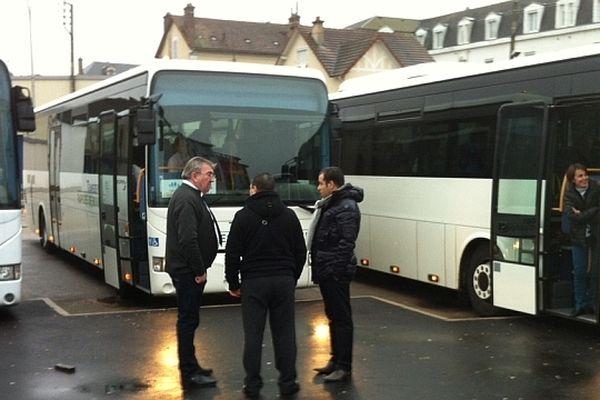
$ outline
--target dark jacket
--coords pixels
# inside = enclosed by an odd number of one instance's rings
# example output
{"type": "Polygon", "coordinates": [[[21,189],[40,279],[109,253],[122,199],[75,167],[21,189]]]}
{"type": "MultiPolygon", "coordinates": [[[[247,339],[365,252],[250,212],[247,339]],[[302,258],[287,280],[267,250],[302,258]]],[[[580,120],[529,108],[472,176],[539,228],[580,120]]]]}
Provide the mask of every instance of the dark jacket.
{"type": "Polygon", "coordinates": [[[226,277],[230,291],[240,288],[239,277],[240,273],[243,280],[261,277],[289,275],[297,280],[300,276],[306,260],[306,247],[301,226],[296,214],[282,203],[277,193],[270,191],[264,191],[255,194],[247,199],[245,207],[237,212],[232,222],[227,241],[225,262],[226,268],[226,277]]]}
{"type": "Polygon", "coordinates": [[[215,259],[218,247],[218,243],[212,218],[201,196],[201,192],[183,183],[174,193],[169,203],[167,217],[166,262],[166,271],[170,274],[192,273],[196,276],[203,275],[215,259]]]}
{"type": "Polygon", "coordinates": [[[565,202],[564,211],[567,215],[570,223],[570,235],[572,243],[581,246],[592,244],[591,238],[586,241],[586,229],[589,224],[594,237],[594,242],[598,241],[598,233],[596,231],[599,225],[597,220],[600,203],[600,187],[594,181],[590,179],[588,188],[583,196],[576,190],[574,184],[570,184],[565,196],[565,202]],[[573,212],[573,207],[581,212],[579,213],[573,212]]]}
{"type": "Polygon", "coordinates": [[[355,244],[359,232],[361,216],[357,203],[362,201],[364,196],[362,188],[354,187],[350,184],[345,185],[333,192],[328,202],[323,208],[312,240],[311,251],[312,279],[316,284],[322,279],[333,276],[337,279],[351,280],[355,273],[357,262],[354,252],[355,244]]]}

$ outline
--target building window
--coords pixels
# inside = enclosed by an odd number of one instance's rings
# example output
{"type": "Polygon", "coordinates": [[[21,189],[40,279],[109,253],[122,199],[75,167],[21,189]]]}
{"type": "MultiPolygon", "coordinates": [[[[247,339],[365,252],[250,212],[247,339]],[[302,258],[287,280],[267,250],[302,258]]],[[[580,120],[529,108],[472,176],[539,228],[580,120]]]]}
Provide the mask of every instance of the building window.
{"type": "Polygon", "coordinates": [[[579,5],[579,0],[559,0],[556,4],[555,28],[561,28],[575,26],[579,5]]]}
{"type": "Polygon", "coordinates": [[[177,59],[178,57],[178,39],[177,37],[173,37],[171,41],[171,45],[170,54],[171,59],[177,59]]]}
{"type": "Polygon", "coordinates": [[[501,19],[501,15],[494,13],[490,13],[485,20],[485,40],[493,40],[498,38],[498,33],[501,19]]]}
{"type": "Polygon", "coordinates": [[[535,3],[528,5],[524,10],[523,17],[523,33],[535,33],[540,31],[540,27],[543,15],[544,8],[542,5],[535,3]]]}
{"type": "Polygon", "coordinates": [[[600,22],[600,0],[594,0],[593,18],[593,22],[600,22]]]}
{"type": "Polygon", "coordinates": [[[473,18],[465,17],[458,23],[457,38],[457,42],[459,45],[466,44],[470,43],[471,34],[473,23],[473,18]]]}
{"type": "Polygon", "coordinates": [[[308,61],[308,49],[306,48],[302,48],[297,50],[297,66],[300,67],[307,67],[308,61]]]}
{"type": "Polygon", "coordinates": [[[432,49],[440,49],[444,47],[444,43],[445,35],[447,30],[447,26],[442,24],[439,24],[434,27],[433,32],[432,38],[433,40],[432,49]]]}
{"type": "Polygon", "coordinates": [[[419,28],[416,32],[415,34],[416,38],[421,45],[424,46],[425,46],[425,41],[427,37],[427,30],[422,28],[419,28]]]}

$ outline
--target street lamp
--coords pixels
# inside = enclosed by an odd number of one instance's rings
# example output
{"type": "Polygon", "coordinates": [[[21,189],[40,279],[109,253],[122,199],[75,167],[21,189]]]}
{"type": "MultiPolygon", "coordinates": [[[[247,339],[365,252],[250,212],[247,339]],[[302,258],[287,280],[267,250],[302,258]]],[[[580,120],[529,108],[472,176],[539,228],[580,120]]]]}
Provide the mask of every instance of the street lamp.
{"type": "Polygon", "coordinates": [[[70,36],[70,42],[71,56],[70,54],[71,68],[70,78],[71,86],[71,92],[75,91],[74,59],[74,43],[73,20],[73,4],[66,1],[63,1],[63,25],[65,29],[70,36]]]}

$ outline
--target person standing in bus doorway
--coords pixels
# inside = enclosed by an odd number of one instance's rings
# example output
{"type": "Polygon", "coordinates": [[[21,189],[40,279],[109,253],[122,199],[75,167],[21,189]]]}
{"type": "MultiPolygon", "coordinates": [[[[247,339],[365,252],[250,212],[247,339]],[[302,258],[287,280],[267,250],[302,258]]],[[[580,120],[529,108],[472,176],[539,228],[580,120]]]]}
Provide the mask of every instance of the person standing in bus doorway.
{"type": "Polygon", "coordinates": [[[567,170],[566,175],[570,184],[565,196],[565,212],[570,223],[570,232],[573,269],[573,280],[575,307],[570,316],[575,317],[585,314],[595,313],[597,298],[599,245],[598,230],[598,222],[600,206],[600,189],[596,183],[589,179],[588,172],[585,166],[581,164],[571,164],[567,170]]]}
{"type": "Polygon", "coordinates": [[[231,296],[242,298],[242,316],[245,341],[243,355],[243,363],[246,374],[244,382],[244,392],[248,398],[258,398],[263,382],[260,374],[263,338],[266,320],[268,313],[275,356],[275,366],[279,372],[278,385],[282,396],[289,396],[299,391],[296,367],[295,297],[295,287],[306,261],[306,248],[300,223],[295,213],[284,205],[275,191],[275,182],[273,176],[267,173],[261,173],[253,178],[250,188],[250,196],[246,201],[244,208],[237,212],[232,222],[226,246],[226,278],[231,296]],[[241,286],[239,280],[240,274],[242,281],[241,286]]]}
{"type": "Polygon", "coordinates": [[[195,354],[194,339],[195,332],[199,324],[199,315],[203,291],[207,280],[207,271],[215,258],[220,240],[220,232],[214,218],[202,196],[210,190],[214,175],[215,164],[201,157],[194,157],[187,162],[182,173],[183,182],[174,193],[169,203],[167,215],[166,270],[171,277],[176,290],[178,313],[176,328],[177,334],[179,366],[183,388],[214,386],[217,382],[212,376],[212,369],[202,368],[198,362],[195,354]]]}
{"type": "Polygon", "coordinates": [[[307,239],[307,244],[310,254],[313,281],[318,284],[323,298],[325,311],[329,324],[331,355],[329,362],[323,367],[315,368],[318,374],[325,374],[324,382],[347,381],[352,373],[353,324],[350,300],[350,283],[355,273],[357,262],[354,252],[355,244],[360,226],[361,215],[357,204],[363,200],[363,190],[346,182],[342,170],[337,167],[329,167],[322,170],[318,177],[318,190],[322,198],[317,202],[307,239]]]}

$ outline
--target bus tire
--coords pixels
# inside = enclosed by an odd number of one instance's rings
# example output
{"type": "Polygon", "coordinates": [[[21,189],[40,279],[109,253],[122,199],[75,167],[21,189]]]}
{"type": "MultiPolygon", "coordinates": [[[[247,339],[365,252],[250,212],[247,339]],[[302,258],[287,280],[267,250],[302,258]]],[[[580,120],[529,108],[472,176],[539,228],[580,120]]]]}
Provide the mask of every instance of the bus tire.
{"type": "Polygon", "coordinates": [[[42,248],[49,253],[52,253],[54,249],[53,244],[50,242],[49,237],[48,230],[47,232],[45,220],[43,212],[41,212],[39,216],[39,231],[40,243],[42,248]]]}
{"type": "Polygon", "coordinates": [[[470,256],[469,261],[466,279],[466,285],[469,301],[472,307],[476,313],[482,316],[498,315],[499,309],[493,306],[493,298],[491,276],[491,263],[488,246],[478,246],[470,256]]]}

